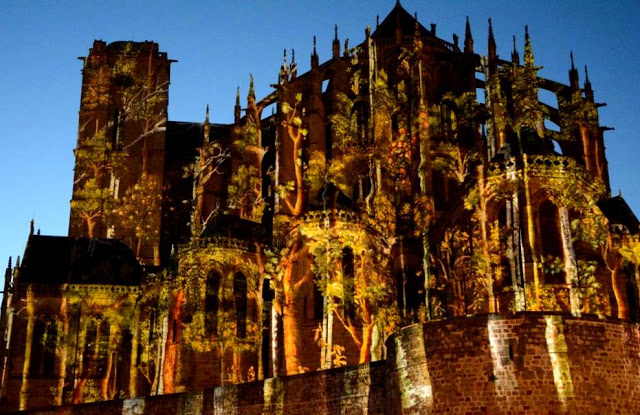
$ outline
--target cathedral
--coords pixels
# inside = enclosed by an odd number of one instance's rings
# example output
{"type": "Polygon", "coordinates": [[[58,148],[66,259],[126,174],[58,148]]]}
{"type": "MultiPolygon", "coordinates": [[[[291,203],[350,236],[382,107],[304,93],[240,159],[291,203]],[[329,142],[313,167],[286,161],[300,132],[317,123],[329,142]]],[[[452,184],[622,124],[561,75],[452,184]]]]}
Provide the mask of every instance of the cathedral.
{"type": "Polygon", "coordinates": [[[215,123],[206,108],[200,123],[168,120],[171,59],[154,42],[96,41],[83,61],[81,98],[68,236],[46,236],[32,230],[23,256],[7,266],[0,322],[0,412],[94,413],[98,401],[104,413],[165,413],[158,402],[190,402],[196,410],[172,409],[176,413],[526,413],[537,405],[548,414],[614,408],[625,414],[640,411],[640,296],[640,223],[621,196],[611,196],[603,132],[588,73],[579,74],[570,56],[567,83],[538,77],[533,43],[526,28],[523,48],[513,45],[509,60],[499,57],[489,20],[487,57],[476,53],[469,19],[463,39],[437,37],[435,24],[426,28],[398,2],[388,15],[366,30],[361,44],[342,43],[336,26],[330,59],[321,62],[314,43],[308,73],[298,73],[295,54],[286,53],[268,96],[256,97],[252,80],[245,97],[237,90],[233,124],[215,123]],[[539,101],[540,89],[554,94],[557,106],[539,101]],[[313,397],[314,407],[305,405],[301,390],[313,397]],[[141,404],[145,409],[122,409],[141,404]]]}

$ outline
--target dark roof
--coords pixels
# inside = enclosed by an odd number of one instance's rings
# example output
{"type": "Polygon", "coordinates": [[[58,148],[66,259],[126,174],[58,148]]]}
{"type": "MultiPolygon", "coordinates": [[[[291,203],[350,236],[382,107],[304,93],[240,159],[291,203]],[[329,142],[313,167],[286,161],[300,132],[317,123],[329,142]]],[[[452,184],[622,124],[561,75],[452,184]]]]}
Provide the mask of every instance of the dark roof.
{"type": "Polygon", "coordinates": [[[96,238],[79,238],[52,236],[30,235],[20,269],[18,283],[34,283],[60,285],[66,283],[73,283],[120,285],[136,285],[140,283],[143,275],[143,269],[127,245],[120,240],[96,238]]]}
{"type": "Polygon", "coordinates": [[[640,231],[640,222],[621,195],[600,201],[597,204],[603,213],[612,225],[624,225],[631,234],[638,234],[640,231]]]}
{"type": "MultiPolygon", "coordinates": [[[[415,33],[416,18],[413,16],[403,8],[398,0],[395,5],[395,6],[389,14],[377,27],[372,36],[377,39],[380,38],[392,38],[396,36],[396,27],[400,27],[403,36],[413,36],[415,33]]],[[[430,36],[430,32],[418,22],[421,37],[430,36]]]]}

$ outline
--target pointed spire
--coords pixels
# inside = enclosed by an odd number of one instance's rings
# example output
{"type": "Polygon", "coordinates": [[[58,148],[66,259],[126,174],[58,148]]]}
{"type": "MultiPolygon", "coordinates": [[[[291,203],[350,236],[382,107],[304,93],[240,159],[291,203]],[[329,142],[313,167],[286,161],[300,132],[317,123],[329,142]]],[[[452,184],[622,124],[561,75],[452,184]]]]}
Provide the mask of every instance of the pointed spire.
{"type": "Polygon", "coordinates": [[[312,69],[316,69],[319,65],[319,57],[317,53],[316,37],[314,34],[313,39],[313,51],[311,57],[311,67],[312,69]]]}
{"type": "Polygon", "coordinates": [[[332,55],[334,59],[338,58],[340,55],[340,42],[338,36],[338,26],[339,25],[335,24],[334,29],[334,38],[332,46],[332,55]]]}
{"type": "Polygon", "coordinates": [[[514,34],[513,39],[513,49],[511,55],[511,59],[513,64],[519,65],[520,63],[520,57],[519,53],[517,49],[516,41],[516,37],[514,34]]]}
{"type": "Polygon", "coordinates": [[[344,56],[346,57],[350,56],[349,39],[347,38],[344,43],[344,56]]]}
{"type": "Polygon", "coordinates": [[[204,124],[203,129],[203,133],[204,137],[203,139],[204,143],[209,143],[210,139],[210,133],[209,112],[209,106],[207,103],[206,107],[204,124]]]}
{"type": "Polygon", "coordinates": [[[589,79],[587,66],[585,64],[585,79],[584,88],[586,100],[590,102],[594,102],[594,95],[591,83],[589,79]]]}
{"type": "Polygon", "coordinates": [[[30,234],[28,235],[33,235],[34,233],[34,228],[35,222],[33,218],[32,218],[30,222],[30,234]]]}
{"type": "Polygon", "coordinates": [[[238,124],[240,120],[241,115],[240,94],[240,89],[238,85],[236,92],[236,97],[234,109],[234,120],[236,124],[238,124]]]}
{"type": "Polygon", "coordinates": [[[254,79],[252,74],[250,74],[250,83],[248,95],[248,102],[252,102],[251,101],[255,102],[255,96],[254,83],[254,79]]]}
{"type": "Polygon", "coordinates": [[[16,263],[16,268],[20,268],[21,264],[21,257],[19,256],[17,256],[16,263]]]}
{"type": "Polygon", "coordinates": [[[571,50],[570,55],[571,67],[569,71],[569,77],[570,85],[573,91],[577,91],[580,89],[579,82],[579,74],[577,69],[575,68],[573,52],[571,50]]]}
{"type": "Polygon", "coordinates": [[[464,47],[464,52],[467,53],[473,53],[473,39],[470,24],[469,18],[467,15],[466,20],[465,32],[464,47]]]}
{"type": "Polygon", "coordinates": [[[497,58],[497,51],[493,30],[492,25],[492,21],[489,17],[488,21],[489,27],[488,49],[488,51],[489,59],[493,59],[497,58]]]}
{"type": "Polygon", "coordinates": [[[377,14],[376,17],[376,30],[379,26],[380,22],[379,14],[377,14]]]}
{"type": "Polygon", "coordinates": [[[529,37],[528,25],[526,25],[525,28],[525,44],[524,59],[524,63],[526,66],[533,67],[534,63],[534,58],[533,53],[530,36],[529,37]]]}
{"type": "Polygon", "coordinates": [[[291,62],[289,69],[289,79],[295,79],[297,76],[297,64],[295,60],[295,51],[293,48],[291,54],[292,55],[291,62]]]}

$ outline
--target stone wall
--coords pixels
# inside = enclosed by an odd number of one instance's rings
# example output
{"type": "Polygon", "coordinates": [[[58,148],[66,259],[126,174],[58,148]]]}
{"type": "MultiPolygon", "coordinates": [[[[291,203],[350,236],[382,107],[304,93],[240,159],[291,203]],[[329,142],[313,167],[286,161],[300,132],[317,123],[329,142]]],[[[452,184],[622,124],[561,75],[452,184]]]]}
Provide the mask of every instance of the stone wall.
{"type": "Polygon", "coordinates": [[[523,313],[513,317],[485,316],[440,321],[407,327],[388,344],[388,375],[386,388],[390,401],[389,407],[392,414],[536,414],[611,413],[640,414],[640,333],[636,325],[621,322],[547,314],[523,313]]]}
{"type": "Polygon", "coordinates": [[[197,415],[230,414],[450,414],[586,414],[607,413],[640,414],[640,331],[634,324],[583,317],[530,313],[522,313],[509,317],[489,315],[439,321],[406,327],[388,343],[388,360],[369,364],[265,380],[195,392],[64,407],[49,411],[29,411],[28,414],[131,415],[176,413],[197,415]]]}

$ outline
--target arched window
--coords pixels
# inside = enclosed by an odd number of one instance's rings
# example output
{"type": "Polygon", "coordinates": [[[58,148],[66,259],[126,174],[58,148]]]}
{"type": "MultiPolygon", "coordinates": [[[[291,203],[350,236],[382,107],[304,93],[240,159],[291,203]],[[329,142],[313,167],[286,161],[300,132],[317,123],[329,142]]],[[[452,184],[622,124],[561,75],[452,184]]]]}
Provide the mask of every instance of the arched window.
{"type": "Polygon", "coordinates": [[[247,280],[243,273],[240,272],[235,274],[233,284],[234,297],[236,313],[236,334],[238,338],[246,338],[246,327],[247,305],[247,280]]]}
{"type": "Polygon", "coordinates": [[[107,320],[92,319],[88,325],[85,334],[85,342],[83,351],[82,372],[82,377],[102,377],[106,371],[108,362],[110,333],[110,324],[107,320]]]}
{"type": "Polygon", "coordinates": [[[106,372],[108,368],[109,355],[110,351],[110,325],[108,321],[102,320],[99,326],[99,335],[97,341],[97,349],[96,370],[95,377],[103,377],[106,372]]]}
{"type": "Polygon", "coordinates": [[[342,260],[343,282],[343,312],[345,316],[354,317],[355,313],[354,300],[354,273],[355,269],[354,264],[354,254],[351,247],[345,247],[342,251],[342,260]]]}
{"type": "Polygon", "coordinates": [[[31,346],[31,351],[29,371],[30,376],[37,377],[48,377],[54,374],[56,354],[55,352],[57,344],[57,325],[55,320],[49,320],[37,319],[34,323],[31,346]]]}
{"type": "Polygon", "coordinates": [[[217,328],[219,304],[219,295],[220,275],[213,270],[209,272],[205,285],[205,301],[204,305],[205,311],[205,329],[207,334],[214,335],[217,333],[217,328]]]}
{"type": "Polygon", "coordinates": [[[545,283],[564,283],[564,271],[562,265],[564,256],[563,253],[558,208],[550,200],[546,200],[540,204],[538,217],[539,223],[539,231],[541,246],[541,251],[545,266],[545,283]]]}
{"type": "Polygon", "coordinates": [[[89,323],[85,332],[85,340],[83,352],[82,365],[82,377],[85,378],[91,376],[95,369],[95,364],[97,351],[96,342],[98,338],[98,327],[95,320],[92,319],[89,323]]]}

